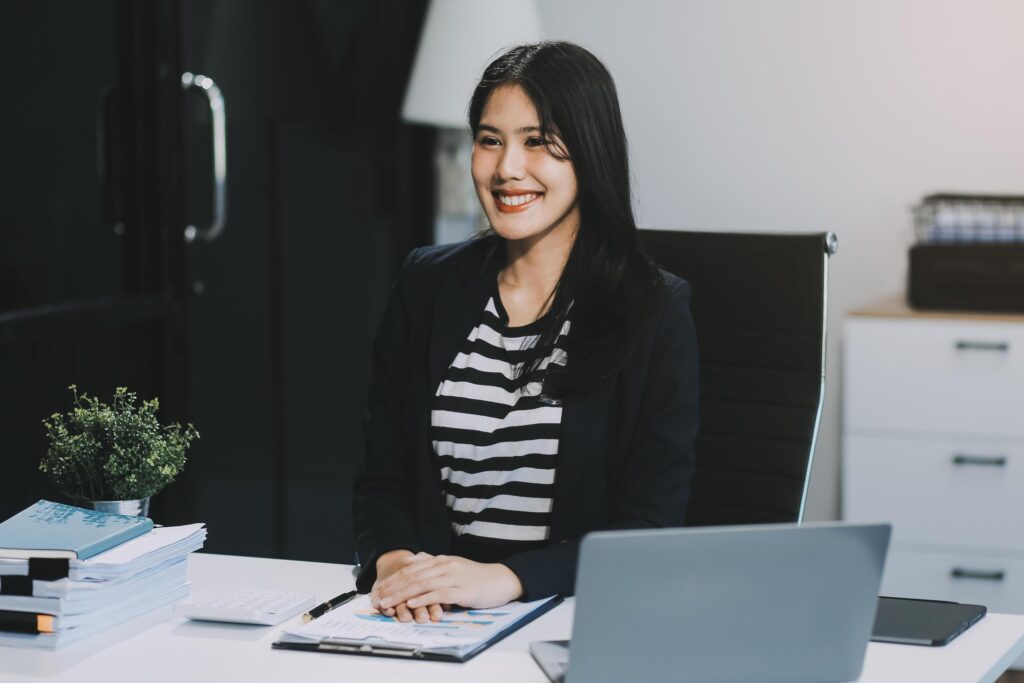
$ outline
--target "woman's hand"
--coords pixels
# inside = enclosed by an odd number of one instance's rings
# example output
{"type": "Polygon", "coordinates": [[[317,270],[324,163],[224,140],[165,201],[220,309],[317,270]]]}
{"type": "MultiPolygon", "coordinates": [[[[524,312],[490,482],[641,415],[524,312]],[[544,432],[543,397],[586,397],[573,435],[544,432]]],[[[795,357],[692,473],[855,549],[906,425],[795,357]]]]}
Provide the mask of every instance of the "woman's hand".
{"type": "Polygon", "coordinates": [[[404,604],[407,608],[415,610],[425,607],[455,604],[471,608],[488,608],[502,605],[523,596],[523,588],[516,574],[501,563],[480,563],[456,556],[426,556],[406,563],[382,580],[378,580],[373,589],[379,604],[378,609],[390,610],[404,604]]]}
{"type": "Polygon", "coordinates": [[[440,621],[443,614],[442,606],[437,604],[420,606],[414,609],[402,603],[393,606],[386,609],[380,606],[379,587],[383,581],[398,571],[405,567],[434,556],[422,552],[414,554],[407,550],[395,550],[382,554],[376,562],[377,578],[370,593],[371,605],[385,616],[393,616],[403,622],[408,622],[414,619],[419,623],[425,623],[429,621],[440,621]]]}

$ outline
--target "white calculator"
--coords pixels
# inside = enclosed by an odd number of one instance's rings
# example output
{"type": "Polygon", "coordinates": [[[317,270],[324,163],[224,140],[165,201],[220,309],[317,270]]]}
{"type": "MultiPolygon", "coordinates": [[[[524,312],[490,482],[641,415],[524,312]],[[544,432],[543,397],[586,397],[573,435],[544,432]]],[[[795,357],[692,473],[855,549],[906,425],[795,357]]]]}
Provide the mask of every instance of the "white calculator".
{"type": "Polygon", "coordinates": [[[179,603],[176,607],[176,614],[195,620],[271,625],[276,625],[295,615],[307,610],[316,604],[315,596],[310,593],[250,588],[239,588],[202,601],[179,603]]]}

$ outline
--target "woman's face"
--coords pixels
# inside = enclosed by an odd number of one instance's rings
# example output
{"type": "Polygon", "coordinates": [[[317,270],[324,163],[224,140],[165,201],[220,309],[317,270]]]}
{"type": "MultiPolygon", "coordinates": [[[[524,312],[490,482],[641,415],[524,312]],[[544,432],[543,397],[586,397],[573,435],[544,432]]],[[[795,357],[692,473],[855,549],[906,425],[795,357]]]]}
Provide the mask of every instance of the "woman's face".
{"type": "Polygon", "coordinates": [[[519,86],[502,86],[492,92],[483,109],[474,143],[472,157],[472,174],[479,200],[491,225],[498,234],[508,240],[526,240],[524,247],[549,239],[573,239],[580,222],[575,171],[571,161],[557,158],[550,153],[540,132],[538,115],[532,101],[519,86]]]}

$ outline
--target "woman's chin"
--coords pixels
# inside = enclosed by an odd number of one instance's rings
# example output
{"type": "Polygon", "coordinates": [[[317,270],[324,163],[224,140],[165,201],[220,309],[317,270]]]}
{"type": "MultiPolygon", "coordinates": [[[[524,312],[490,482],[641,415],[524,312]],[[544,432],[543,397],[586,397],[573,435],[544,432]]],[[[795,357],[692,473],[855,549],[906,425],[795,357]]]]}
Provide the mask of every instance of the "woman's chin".
{"type": "Polygon", "coordinates": [[[518,241],[532,237],[543,231],[536,229],[532,229],[526,226],[509,226],[500,222],[492,222],[491,225],[496,234],[508,241],[518,241]]]}

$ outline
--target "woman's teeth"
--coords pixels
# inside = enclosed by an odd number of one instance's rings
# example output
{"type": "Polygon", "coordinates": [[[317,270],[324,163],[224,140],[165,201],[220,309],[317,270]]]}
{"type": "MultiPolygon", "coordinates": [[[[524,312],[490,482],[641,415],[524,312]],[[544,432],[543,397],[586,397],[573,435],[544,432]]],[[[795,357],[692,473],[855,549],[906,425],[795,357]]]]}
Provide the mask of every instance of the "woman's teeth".
{"type": "Polygon", "coordinates": [[[533,200],[538,196],[536,193],[528,193],[530,194],[514,195],[505,195],[499,194],[498,198],[501,203],[507,206],[517,206],[533,200]]]}

